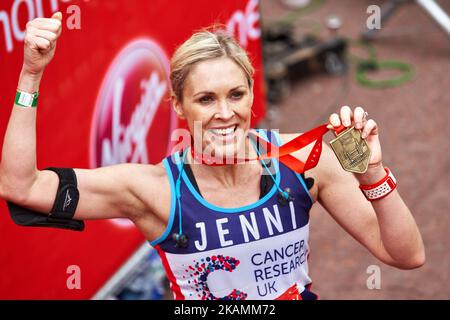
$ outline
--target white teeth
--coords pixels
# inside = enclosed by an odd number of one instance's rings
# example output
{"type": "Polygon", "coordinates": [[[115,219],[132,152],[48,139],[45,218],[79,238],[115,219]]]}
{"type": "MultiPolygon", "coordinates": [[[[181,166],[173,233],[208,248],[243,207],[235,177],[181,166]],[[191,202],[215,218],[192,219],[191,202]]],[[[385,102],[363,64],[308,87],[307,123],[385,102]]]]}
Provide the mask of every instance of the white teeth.
{"type": "Polygon", "coordinates": [[[234,132],[235,127],[234,126],[232,127],[220,129],[211,129],[211,133],[212,132],[215,134],[226,135],[230,134],[234,132]]]}

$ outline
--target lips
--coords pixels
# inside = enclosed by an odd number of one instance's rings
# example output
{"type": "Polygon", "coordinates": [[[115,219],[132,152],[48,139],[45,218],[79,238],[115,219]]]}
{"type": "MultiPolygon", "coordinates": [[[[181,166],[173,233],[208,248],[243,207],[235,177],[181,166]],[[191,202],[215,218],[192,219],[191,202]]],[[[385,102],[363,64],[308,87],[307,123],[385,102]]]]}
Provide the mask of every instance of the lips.
{"type": "Polygon", "coordinates": [[[206,139],[209,140],[214,143],[219,143],[219,145],[231,144],[236,142],[238,132],[237,128],[239,127],[236,125],[231,125],[233,126],[222,127],[218,127],[210,129],[207,130],[206,139]]]}
{"type": "Polygon", "coordinates": [[[238,126],[234,125],[233,126],[222,128],[209,129],[208,131],[214,134],[214,135],[225,136],[234,134],[235,131],[237,127],[238,126]]]}

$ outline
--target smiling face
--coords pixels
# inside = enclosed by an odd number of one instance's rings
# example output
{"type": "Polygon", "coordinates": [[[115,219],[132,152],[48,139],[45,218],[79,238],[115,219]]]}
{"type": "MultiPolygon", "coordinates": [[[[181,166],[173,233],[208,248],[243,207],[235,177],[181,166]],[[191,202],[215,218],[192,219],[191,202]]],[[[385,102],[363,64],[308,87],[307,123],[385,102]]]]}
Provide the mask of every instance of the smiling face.
{"type": "Polygon", "coordinates": [[[187,76],[183,93],[183,99],[179,102],[175,97],[173,102],[178,115],[186,120],[190,131],[197,142],[201,136],[202,142],[202,150],[195,144],[196,152],[202,152],[220,159],[233,157],[239,152],[245,149],[246,135],[250,127],[251,109],[253,102],[253,92],[248,83],[247,77],[241,67],[229,58],[224,57],[202,61],[194,65],[187,76]]]}

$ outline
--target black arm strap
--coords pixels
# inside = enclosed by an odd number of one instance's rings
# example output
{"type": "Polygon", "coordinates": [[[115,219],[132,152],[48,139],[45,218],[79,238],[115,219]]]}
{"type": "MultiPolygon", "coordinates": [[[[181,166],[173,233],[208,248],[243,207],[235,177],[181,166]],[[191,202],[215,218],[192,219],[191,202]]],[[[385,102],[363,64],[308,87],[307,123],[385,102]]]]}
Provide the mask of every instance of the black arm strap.
{"type": "Polygon", "coordinates": [[[79,192],[77,188],[77,181],[75,171],[71,168],[58,168],[50,167],[45,169],[53,171],[58,174],[59,180],[59,184],[54,204],[50,214],[51,218],[64,219],[69,220],[73,218],[78,203],[79,197],[79,192]]]}
{"type": "Polygon", "coordinates": [[[17,224],[23,226],[46,227],[50,227],[80,231],[84,231],[84,222],[79,220],[74,220],[73,217],[75,213],[79,198],[79,192],[77,188],[77,181],[75,171],[70,168],[56,168],[51,167],[44,169],[53,171],[59,176],[59,184],[54,204],[50,213],[48,216],[38,212],[22,207],[10,202],[7,203],[12,220],[17,224]]]}

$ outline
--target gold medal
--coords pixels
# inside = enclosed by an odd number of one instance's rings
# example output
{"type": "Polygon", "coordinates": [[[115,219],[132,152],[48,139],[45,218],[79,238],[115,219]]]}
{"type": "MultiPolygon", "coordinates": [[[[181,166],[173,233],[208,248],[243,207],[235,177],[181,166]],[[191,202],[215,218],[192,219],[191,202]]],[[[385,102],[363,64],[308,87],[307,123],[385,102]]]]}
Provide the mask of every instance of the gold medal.
{"type": "Polygon", "coordinates": [[[337,135],[337,137],[330,142],[332,148],[344,170],[356,173],[363,173],[367,172],[371,151],[365,139],[361,139],[361,132],[353,127],[350,127],[337,135]]]}

